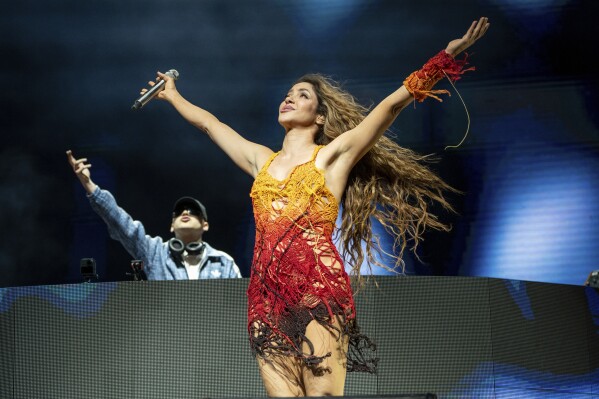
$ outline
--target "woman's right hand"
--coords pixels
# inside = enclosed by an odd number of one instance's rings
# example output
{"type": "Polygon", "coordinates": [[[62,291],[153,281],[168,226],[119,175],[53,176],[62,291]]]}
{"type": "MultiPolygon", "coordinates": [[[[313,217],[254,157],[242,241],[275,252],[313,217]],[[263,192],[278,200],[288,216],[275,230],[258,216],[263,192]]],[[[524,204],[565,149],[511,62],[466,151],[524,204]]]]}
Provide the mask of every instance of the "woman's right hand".
{"type": "MultiPolygon", "coordinates": [[[[149,81],[148,83],[150,87],[154,87],[158,81],[164,80],[165,84],[164,89],[158,92],[154,98],[171,102],[173,95],[177,93],[177,89],[175,83],[175,79],[163,73],[158,71],[156,81],[149,81]]],[[[145,94],[149,89],[144,88],[140,91],[140,95],[145,94]]]]}

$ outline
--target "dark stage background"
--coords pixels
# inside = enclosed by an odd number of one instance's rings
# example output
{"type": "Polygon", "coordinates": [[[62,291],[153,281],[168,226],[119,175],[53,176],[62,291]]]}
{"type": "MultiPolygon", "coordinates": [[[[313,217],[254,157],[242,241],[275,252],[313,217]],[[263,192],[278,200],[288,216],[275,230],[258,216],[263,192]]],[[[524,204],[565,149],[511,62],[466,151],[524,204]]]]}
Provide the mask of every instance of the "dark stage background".
{"type": "MultiPolygon", "coordinates": [[[[456,92],[439,103],[433,100],[405,109],[393,128],[399,143],[420,152],[438,154],[442,160],[433,166],[447,181],[465,193],[451,198],[460,215],[441,215],[455,227],[449,234],[429,234],[420,250],[423,264],[406,257],[409,274],[480,276],[581,285],[590,271],[599,269],[597,205],[599,199],[597,89],[596,64],[590,61],[597,47],[596,1],[389,1],[331,0],[279,1],[212,0],[208,1],[23,0],[2,2],[0,17],[1,90],[0,211],[0,287],[80,282],[79,259],[95,257],[102,282],[125,280],[131,258],[118,243],[110,240],[100,219],[91,211],[82,189],[66,161],[65,150],[90,159],[94,181],[112,191],[122,207],[143,222],[149,234],[169,237],[170,209],[177,197],[192,194],[207,205],[211,226],[205,240],[234,256],[246,277],[254,238],[249,193],[251,181],[202,134],[186,123],[169,105],[154,100],[138,113],[129,109],[140,91],[158,70],[178,69],[180,92],[193,102],[208,109],[250,139],[278,149],[283,137],[277,122],[277,106],[293,80],[307,72],[323,72],[339,80],[366,105],[380,100],[452,39],[461,36],[470,22],[482,15],[490,17],[491,29],[471,50],[471,61],[477,70],[466,75],[457,85],[471,119],[470,133],[462,148],[445,150],[444,146],[458,143],[467,128],[467,115],[456,92]]],[[[445,80],[438,88],[451,88],[445,80]]]]}

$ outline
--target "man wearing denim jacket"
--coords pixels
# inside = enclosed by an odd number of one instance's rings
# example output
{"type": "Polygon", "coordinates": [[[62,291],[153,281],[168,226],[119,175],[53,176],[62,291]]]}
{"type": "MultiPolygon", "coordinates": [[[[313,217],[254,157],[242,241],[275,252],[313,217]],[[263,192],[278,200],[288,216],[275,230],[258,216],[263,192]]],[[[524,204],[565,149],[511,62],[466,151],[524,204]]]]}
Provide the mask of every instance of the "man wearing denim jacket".
{"type": "Polygon", "coordinates": [[[203,233],[208,230],[207,211],[201,202],[191,197],[183,197],[177,200],[173,208],[171,228],[174,237],[165,242],[162,238],[147,235],[142,223],[133,219],[126,211],[119,207],[111,193],[98,187],[91,179],[90,166],[86,158],[75,159],[70,149],[67,153],[68,161],[85,189],[92,208],[107,224],[110,237],[120,242],[132,257],[143,262],[145,274],[148,280],[177,280],[223,278],[241,278],[240,271],[233,258],[226,253],[213,248],[201,238],[203,233]]]}

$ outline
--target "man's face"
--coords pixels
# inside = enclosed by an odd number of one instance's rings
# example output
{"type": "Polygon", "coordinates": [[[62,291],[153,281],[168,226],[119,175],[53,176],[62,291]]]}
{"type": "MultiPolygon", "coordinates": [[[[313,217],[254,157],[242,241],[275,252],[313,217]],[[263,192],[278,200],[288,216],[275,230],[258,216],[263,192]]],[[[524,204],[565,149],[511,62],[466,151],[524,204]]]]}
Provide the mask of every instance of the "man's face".
{"type": "Polygon", "coordinates": [[[171,231],[177,236],[181,233],[189,234],[190,233],[198,233],[200,238],[202,233],[208,230],[208,223],[202,219],[201,214],[198,210],[190,207],[187,207],[178,209],[174,212],[171,227],[171,231]]]}

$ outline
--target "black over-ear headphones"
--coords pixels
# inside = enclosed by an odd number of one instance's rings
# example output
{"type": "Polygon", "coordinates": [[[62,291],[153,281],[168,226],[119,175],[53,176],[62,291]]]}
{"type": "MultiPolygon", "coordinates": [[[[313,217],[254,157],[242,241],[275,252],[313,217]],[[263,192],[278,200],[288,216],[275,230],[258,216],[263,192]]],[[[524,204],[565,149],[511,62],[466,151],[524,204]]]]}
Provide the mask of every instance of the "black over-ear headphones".
{"type": "Polygon", "coordinates": [[[183,264],[183,254],[186,250],[188,255],[203,255],[205,248],[206,244],[202,241],[198,242],[191,242],[186,245],[180,240],[176,238],[171,238],[168,243],[171,256],[177,261],[183,264]]]}

